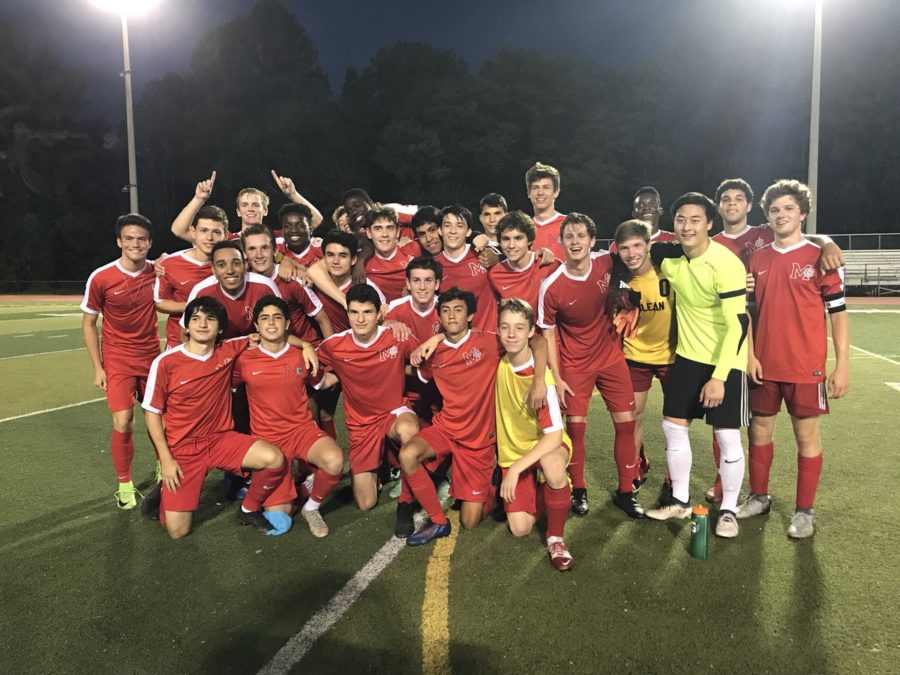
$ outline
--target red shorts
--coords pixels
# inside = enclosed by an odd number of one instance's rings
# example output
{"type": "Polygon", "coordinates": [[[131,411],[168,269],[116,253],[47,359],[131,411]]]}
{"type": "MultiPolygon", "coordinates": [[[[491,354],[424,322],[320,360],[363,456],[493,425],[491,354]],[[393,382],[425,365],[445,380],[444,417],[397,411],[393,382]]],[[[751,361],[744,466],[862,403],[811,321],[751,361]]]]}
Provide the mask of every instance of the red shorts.
{"type": "Polygon", "coordinates": [[[640,364],[630,361],[626,361],[631,379],[633,391],[636,393],[649,391],[652,385],[652,381],[654,377],[659,380],[664,390],[668,377],[671,364],[663,365],[658,365],[640,364]]]}
{"type": "Polygon", "coordinates": [[[566,397],[566,406],[563,412],[570,416],[587,417],[591,396],[595,386],[599,390],[609,412],[626,412],[635,410],[634,393],[628,367],[623,357],[599,371],[574,369],[561,366],[561,376],[575,394],[566,397]]]}
{"type": "Polygon", "coordinates": [[[385,439],[389,436],[392,427],[396,419],[400,414],[407,413],[414,414],[412,410],[406,406],[402,406],[381,416],[377,421],[363,427],[347,427],[349,443],[348,454],[350,473],[354,475],[367,472],[374,472],[381,466],[385,439]]]}
{"type": "Polygon", "coordinates": [[[107,378],[106,396],[111,413],[132,409],[137,401],[143,398],[150,367],[156,355],[136,356],[133,361],[125,362],[120,360],[104,358],[103,363],[107,378]]]}
{"type": "MultiPolygon", "coordinates": [[[[540,515],[540,510],[543,506],[538,504],[538,495],[539,485],[536,468],[533,467],[520,474],[516,487],[514,501],[512,502],[504,502],[504,509],[506,513],[521,512],[525,512],[531,514],[536,520],[540,515]]],[[[508,468],[502,468],[502,474],[504,479],[508,471],[508,468]]]]}
{"type": "Polygon", "coordinates": [[[281,484],[272,491],[264,502],[264,506],[289,503],[296,499],[297,495],[294,478],[290,469],[290,463],[295,459],[300,460],[300,471],[305,474],[311,468],[308,462],[308,456],[310,449],[320,438],[332,438],[315,424],[305,424],[286,436],[275,439],[266,439],[281,450],[288,465],[288,469],[281,484]]]}
{"type": "Polygon", "coordinates": [[[491,495],[491,482],[496,461],[496,453],[494,444],[478,449],[472,449],[456,443],[436,424],[420,431],[417,437],[422,438],[432,447],[436,456],[426,464],[426,469],[433,472],[449,456],[452,462],[452,478],[450,492],[452,497],[465,501],[482,503],[491,495]]]}
{"type": "Polygon", "coordinates": [[[197,508],[202,487],[207,473],[213,469],[220,469],[242,475],[246,474],[241,465],[249,449],[258,440],[253,437],[233,431],[226,431],[204,437],[186,441],[171,449],[172,454],[182,471],[181,487],[174,493],[163,484],[161,491],[161,511],[193,511],[197,508]]]}
{"type": "Polygon", "coordinates": [[[829,413],[828,401],[825,382],[813,383],[790,383],[765,381],[760,385],[750,384],[749,397],[751,411],[756,414],[763,415],[775,415],[780,411],[783,400],[790,415],[797,417],[808,417],[821,415],[829,413]]]}

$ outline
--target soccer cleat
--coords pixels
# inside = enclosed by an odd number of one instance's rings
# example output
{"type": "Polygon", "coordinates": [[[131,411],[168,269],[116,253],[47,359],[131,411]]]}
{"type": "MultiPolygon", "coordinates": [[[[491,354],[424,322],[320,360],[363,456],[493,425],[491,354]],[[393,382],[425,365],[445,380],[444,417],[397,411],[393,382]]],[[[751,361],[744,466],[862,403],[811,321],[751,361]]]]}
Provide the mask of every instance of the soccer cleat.
{"type": "Polygon", "coordinates": [[[301,509],[301,515],[308,525],[311,532],[316,538],[325,538],[329,533],[329,529],[318,509],[301,509]]]}
{"type": "Polygon", "coordinates": [[[571,501],[571,511],[575,514],[581,516],[588,514],[589,508],[588,497],[586,488],[575,488],[572,490],[571,501]]]}
{"type": "Polygon", "coordinates": [[[572,555],[562,540],[551,542],[547,547],[551,563],[558,571],[566,571],[572,569],[574,562],[572,555]]]}
{"type": "Polygon", "coordinates": [[[721,538],[736,538],[739,532],[739,527],[735,513],[727,510],[722,510],[719,515],[715,530],[715,535],[721,538]]]}
{"type": "Polygon", "coordinates": [[[152,520],[159,520],[159,516],[161,501],[161,491],[162,483],[158,482],[142,502],[142,511],[145,516],[152,520]]]}
{"type": "Polygon", "coordinates": [[[649,460],[643,457],[640,459],[639,472],[639,477],[634,479],[632,483],[634,493],[637,493],[646,481],[647,473],[649,472],[651,464],[649,460]]]}
{"type": "Polygon", "coordinates": [[[612,500],[613,504],[624,512],[628,516],[635,519],[643,519],[646,515],[642,506],[638,503],[633,492],[622,492],[616,491],[613,496],[612,500]]]}
{"type": "Polygon", "coordinates": [[[275,528],[265,517],[262,510],[250,512],[245,511],[239,506],[237,515],[237,519],[240,524],[252,526],[258,532],[264,534],[275,528]]]}
{"type": "Polygon", "coordinates": [[[660,490],[656,505],[657,508],[666,505],[670,503],[673,497],[671,484],[667,482],[664,482],[661,487],[660,490]]]}
{"type": "Polygon", "coordinates": [[[789,538],[796,539],[804,539],[812,537],[815,531],[814,510],[810,509],[800,509],[796,510],[790,522],[787,532],[789,538]]]}
{"type": "Polygon", "coordinates": [[[415,532],[415,528],[413,520],[413,515],[414,507],[413,503],[402,503],[398,502],[397,506],[394,533],[395,537],[405,539],[415,532]]]}
{"type": "Polygon", "coordinates": [[[766,514],[770,512],[772,501],[770,495],[750,493],[747,498],[737,509],[736,513],[737,519],[743,519],[766,514]]]}
{"type": "Polygon", "coordinates": [[[670,501],[664,505],[653,509],[647,510],[645,513],[646,517],[656,520],[662,521],[675,518],[684,519],[688,518],[691,514],[692,509],[690,502],[682,502],[672,497],[670,501]]]}
{"type": "Polygon", "coordinates": [[[223,486],[226,498],[231,501],[238,501],[243,499],[246,495],[250,479],[230,472],[223,473],[223,486]]]}
{"type": "Polygon", "coordinates": [[[399,498],[402,490],[402,480],[398,479],[391,487],[388,494],[389,498],[393,500],[399,498]]]}
{"type": "Polygon", "coordinates": [[[449,535],[451,531],[451,526],[449,522],[442,524],[437,524],[431,523],[410,535],[406,540],[407,545],[412,546],[418,546],[426,544],[435,539],[445,537],[449,535]]]}
{"type": "Polygon", "coordinates": [[[134,509],[137,505],[137,497],[142,496],[134,487],[130,481],[127,483],[120,483],[120,489],[113,494],[116,498],[118,508],[124,510],[129,510],[134,509]]]}

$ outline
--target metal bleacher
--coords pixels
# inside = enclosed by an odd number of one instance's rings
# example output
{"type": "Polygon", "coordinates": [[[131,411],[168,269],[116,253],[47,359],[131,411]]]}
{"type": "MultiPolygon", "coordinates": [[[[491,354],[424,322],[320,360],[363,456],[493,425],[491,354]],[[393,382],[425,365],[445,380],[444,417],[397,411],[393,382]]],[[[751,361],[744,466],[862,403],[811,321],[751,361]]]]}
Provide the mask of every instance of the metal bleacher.
{"type": "Polygon", "coordinates": [[[852,250],[844,250],[846,265],[844,269],[845,284],[847,288],[859,288],[866,294],[875,295],[900,294],[900,250],[852,250]]]}

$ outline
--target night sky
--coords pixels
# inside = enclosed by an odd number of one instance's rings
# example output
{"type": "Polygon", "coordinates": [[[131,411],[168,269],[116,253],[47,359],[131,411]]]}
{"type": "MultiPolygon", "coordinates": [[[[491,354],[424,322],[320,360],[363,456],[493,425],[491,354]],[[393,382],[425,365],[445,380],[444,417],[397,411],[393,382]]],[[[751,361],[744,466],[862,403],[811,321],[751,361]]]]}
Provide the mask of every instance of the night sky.
{"type": "MultiPolygon", "coordinates": [[[[381,2],[353,0],[292,0],[285,2],[297,16],[316,47],[335,94],[340,91],[347,67],[363,68],[378,48],[402,40],[419,40],[456,51],[474,71],[506,45],[529,47],[545,53],[586,59],[620,70],[674,52],[685,42],[706,41],[724,50],[730,45],[757,46],[761,50],[789,47],[784,67],[809,71],[812,34],[813,0],[693,0],[587,0],[492,2],[465,0],[449,3],[420,0],[381,2]]],[[[118,18],[83,0],[3,0],[5,11],[29,17],[35,40],[52,44],[68,61],[88,74],[89,113],[98,113],[113,121],[122,116],[121,45],[118,18]]],[[[144,83],[167,72],[187,70],[197,36],[251,9],[255,0],[164,0],[148,16],[130,19],[133,78],[138,96],[144,83]]],[[[900,2],[888,0],[825,1],[825,64],[885,40],[895,40],[900,24],[900,2]]]]}

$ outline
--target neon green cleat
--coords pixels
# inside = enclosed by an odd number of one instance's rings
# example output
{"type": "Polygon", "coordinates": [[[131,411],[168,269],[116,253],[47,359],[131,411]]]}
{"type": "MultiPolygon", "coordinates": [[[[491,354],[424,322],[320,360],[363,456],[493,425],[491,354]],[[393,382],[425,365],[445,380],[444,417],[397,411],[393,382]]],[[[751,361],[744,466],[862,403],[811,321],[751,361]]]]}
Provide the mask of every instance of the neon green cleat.
{"type": "Polygon", "coordinates": [[[134,487],[133,482],[129,481],[126,483],[120,483],[118,492],[113,493],[117,501],[118,508],[125,510],[129,510],[134,509],[137,505],[137,498],[142,496],[134,487]]]}

